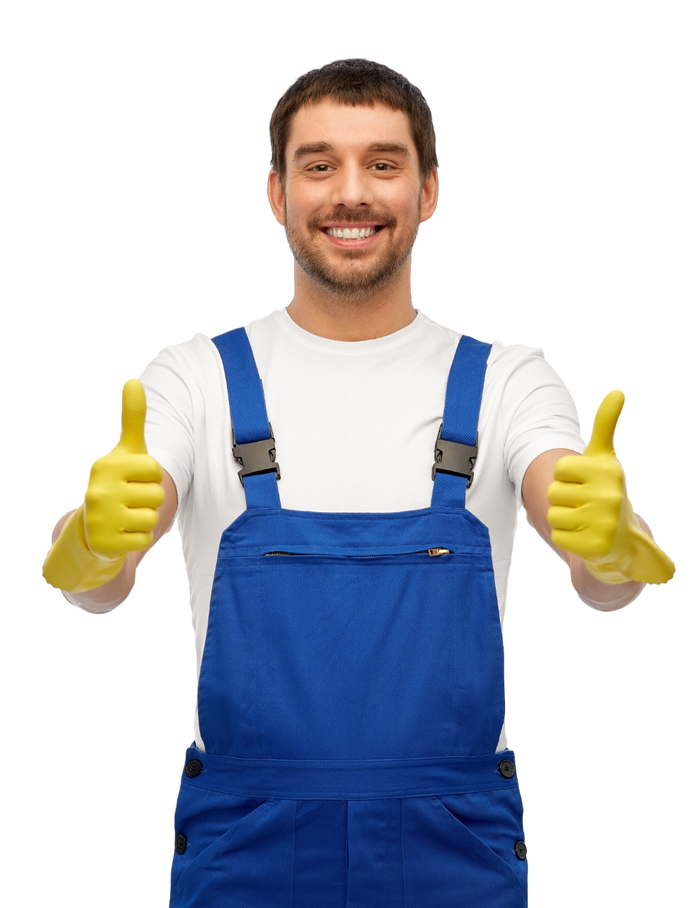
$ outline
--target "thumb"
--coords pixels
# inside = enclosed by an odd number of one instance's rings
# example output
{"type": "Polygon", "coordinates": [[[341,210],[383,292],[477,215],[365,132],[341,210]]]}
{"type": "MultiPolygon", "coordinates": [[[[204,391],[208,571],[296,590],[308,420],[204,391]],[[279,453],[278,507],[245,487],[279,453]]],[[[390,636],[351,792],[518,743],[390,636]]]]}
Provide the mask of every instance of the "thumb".
{"type": "Polygon", "coordinates": [[[142,384],[136,378],[126,382],[123,389],[122,402],[122,430],[119,443],[114,450],[126,453],[141,454],[148,454],[144,434],[144,429],[146,413],[146,398],[142,384]]]}
{"type": "Polygon", "coordinates": [[[584,456],[595,456],[614,455],[613,438],[618,419],[625,401],[624,395],[620,390],[609,392],[600,405],[595,418],[590,440],[584,452],[584,456]]]}

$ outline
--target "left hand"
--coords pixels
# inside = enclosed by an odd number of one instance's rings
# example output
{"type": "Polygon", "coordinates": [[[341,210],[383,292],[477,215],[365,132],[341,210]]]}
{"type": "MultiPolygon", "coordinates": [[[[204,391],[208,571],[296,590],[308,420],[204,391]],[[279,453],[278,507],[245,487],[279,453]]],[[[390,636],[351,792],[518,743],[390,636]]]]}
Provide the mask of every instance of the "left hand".
{"type": "Polygon", "coordinates": [[[673,562],[640,527],[627,495],[624,472],[614,451],[613,436],[624,402],[624,395],[619,391],[613,391],[604,399],[597,412],[590,441],[582,456],[568,455],[559,459],[554,468],[554,481],[548,488],[549,511],[547,517],[552,528],[551,541],[559,548],[581,557],[590,574],[609,585],[633,580],[656,584],[666,583],[676,571],[673,562]]]}

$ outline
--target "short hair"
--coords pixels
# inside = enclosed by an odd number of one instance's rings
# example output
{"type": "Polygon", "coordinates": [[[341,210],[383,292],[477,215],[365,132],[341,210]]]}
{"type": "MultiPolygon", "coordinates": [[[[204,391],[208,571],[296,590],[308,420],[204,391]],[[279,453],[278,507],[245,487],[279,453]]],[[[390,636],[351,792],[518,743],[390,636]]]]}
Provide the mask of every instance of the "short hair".
{"type": "Polygon", "coordinates": [[[270,120],[270,135],[272,154],[271,165],[283,181],[286,175],[285,155],[292,117],[303,106],[315,104],[327,97],[347,106],[374,106],[378,101],[393,109],[405,112],[409,118],[412,136],[418,152],[421,177],[424,181],[438,165],[431,111],[421,91],[403,76],[384,65],[364,59],[354,58],[335,61],[301,76],[287,90],[277,103],[270,120]]]}

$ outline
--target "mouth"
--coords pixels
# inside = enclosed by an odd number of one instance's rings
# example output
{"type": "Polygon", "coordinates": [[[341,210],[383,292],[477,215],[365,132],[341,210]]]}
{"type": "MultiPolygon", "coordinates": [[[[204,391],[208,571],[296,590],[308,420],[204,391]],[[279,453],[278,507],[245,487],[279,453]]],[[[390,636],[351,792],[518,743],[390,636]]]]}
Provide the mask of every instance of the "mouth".
{"type": "Polygon", "coordinates": [[[383,228],[380,226],[376,225],[361,228],[355,227],[327,227],[323,230],[327,235],[346,240],[353,239],[362,239],[370,236],[383,228]]]}
{"type": "Polygon", "coordinates": [[[361,240],[366,240],[374,236],[384,228],[384,225],[369,225],[360,227],[356,226],[343,226],[337,225],[327,226],[322,228],[323,232],[328,236],[338,240],[344,241],[357,242],[361,240]]]}

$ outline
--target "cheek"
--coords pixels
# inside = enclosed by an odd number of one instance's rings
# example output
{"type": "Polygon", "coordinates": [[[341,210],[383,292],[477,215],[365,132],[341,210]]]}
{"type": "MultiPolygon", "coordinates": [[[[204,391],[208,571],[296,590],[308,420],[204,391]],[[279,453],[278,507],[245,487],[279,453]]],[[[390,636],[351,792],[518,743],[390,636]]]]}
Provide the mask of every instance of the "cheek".
{"type": "Polygon", "coordinates": [[[411,191],[407,191],[406,187],[393,187],[391,183],[387,183],[384,191],[375,193],[375,206],[384,208],[401,221],[410,222],[416,217],[420,209],[420,194],[411,191]]]}
{"type": "Polygon", "coordinates": [[[311,182],[301,187],[295,187],[288,192],[287,203],[290,214],[295,217],[307,218],[321,208],[328,207],[328,194],[321,182],[316,183],[311,182]]]}

